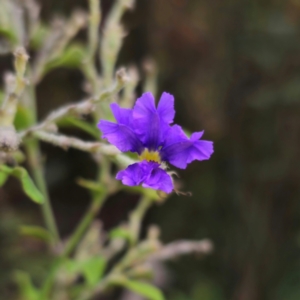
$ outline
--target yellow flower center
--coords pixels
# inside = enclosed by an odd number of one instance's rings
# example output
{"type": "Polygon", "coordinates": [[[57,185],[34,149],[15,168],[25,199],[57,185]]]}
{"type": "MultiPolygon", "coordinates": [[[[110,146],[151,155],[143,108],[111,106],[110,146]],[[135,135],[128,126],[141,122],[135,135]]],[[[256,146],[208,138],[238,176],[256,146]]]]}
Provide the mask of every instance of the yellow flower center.
{"type": "Polygon", "coordinates": [[[159,153],[160,152],[154,151],[150,151],[147,149],[145,149],[141,154],[139,157],[139,159],[142,161],[143,160],[156,162],[161,163],[161,159],[159,153]]]}

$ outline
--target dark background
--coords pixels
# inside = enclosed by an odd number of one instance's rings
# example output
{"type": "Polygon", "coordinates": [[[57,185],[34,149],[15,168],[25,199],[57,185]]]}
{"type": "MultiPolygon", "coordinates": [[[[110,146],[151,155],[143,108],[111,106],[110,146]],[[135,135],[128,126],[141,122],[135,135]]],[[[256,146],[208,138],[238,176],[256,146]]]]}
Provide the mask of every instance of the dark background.
{"type": "MultiPolygon", "coordinates": [[[[300,204],[299,200],[300,162],[300,2],[296,0],[247,0],[204,0],[139,0],[134,11],[126,14],[124,21],[129,32],[120,56],[119,65],[136,64],[141,65],[144,58],[150,56],[156,61],[159,71],[158,90],[175,94],[176,122],[191,131],[205,130],[205,138],[215,142],[215,152],[209,161],[192,163],[185,171],[180,172],[182,190],[193,192],[193,197],[173,196],[161,206],[153,208],[147,216],[146,223],[157,223],[162,229],[162,238],[164,242],[180,239],[195,239],[210,238],[215,246],[214,253],[204,258],[185,257],[169,264],[170,284],[166,286],[167,300],[222,300],[226,299],[243,300],[300,300],[300,204]]],[[[40,244],[28,243],[18,235],[18,224],[41,222],[38,208],[25,199],[21,191],[15,189],[15,182],[11,179],[5,189],[0,191],[0,289],[5,297],[11,297],[14,286],[11,282],[13,269],[29,270],[38,277],[44,275],[48,260],[40,244]]],[[[47,180],[61,234],[66,236],[77,222],[88,202],[88,194],[74,183],[77,177],[92,178],[95,172],[92,160],[84,153],[73,150],[66,152],[48,145],[42,145],[45,156],[47,180]]],[[[52,109],[68,101],[81,98],[82,75],[75,71],[60,69],[49,74],[40,84],[37,91],[40,119],[52,109]]],[[[135,204],[136,199],[128,195],[119,195],[108,202],[101,216],[106,228],[118,224],[135,204]]],[[[87,8],[87,1],[46,1],[41,1],[43,19],[48,20],[56,13],[67,15],[76,7],[87,8]]],[[[113,1],[102,1],[104,18],[113,1]]]]}

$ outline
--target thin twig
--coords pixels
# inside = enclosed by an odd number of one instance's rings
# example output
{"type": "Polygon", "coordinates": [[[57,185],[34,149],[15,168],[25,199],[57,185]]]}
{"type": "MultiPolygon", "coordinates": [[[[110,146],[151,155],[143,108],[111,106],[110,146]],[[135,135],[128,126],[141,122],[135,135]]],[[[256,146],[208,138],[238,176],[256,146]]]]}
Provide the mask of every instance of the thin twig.
{"type": "Polygon", "coordinates": [[[78,103],[73,103],[60,108],[53,112],[43,121],[37,125],[19,133],[19,137],[23,138],[35,131],[42,130],[46,128],[50,125],[57,122],[67,115],[83,115],[88,114],[92,112],[96,103],[104,101],[119,92],[124,86],[129,79],[124,69],[120,69],[116,74],[116,81],[114,85],[109,89],[101,92],[99,96],[86,99],[78,103]]]}
{"type": "Polygon", "coordinates": [[[132,243],[135,244],[138,242],[139,238],[142,221],[147,211],[153,202],[153,200],[148,197],[144,195],[139,201],[138,205],[135,209],[130,215],[129,227],[131,232],[132,238],[132,243]]]}
{"type": "Polygon", "coordinates": [[[0,126],[13,126],[13,121],[14,123],[15,116],[17,109],[17,105],[20,98],[27,83],[27,81],[24,76],[25,74],[27,64],[29,57],[24,47],[20,47],[15,50],[14,54],[15,58],[14,62],[16,74],[12,76],[10,74],[6,76],[7,92],[5,99],[0,110],[0,126]]]}
{"type": "Polygon", "coordinates": [[[101,142],[86,142],[79,139],[58,134],[49,133],[44,131],[35,131],[31,134],[40,140],[47,142],[60,147],[66,150],[71,147],[79,150],[91,153],[96,153],[102,154],[108,156],[111,160],[115,162],[121,167],[126,167],[131,164],[135,163],[136,161],[125,155],[120,152],[115,146],[106,144],[101,142]]]}
{"type": "Polygon", "coordinates": [[[68,257],[74,250],[79,243],[82,237],[90,225],[97,215],[103,204],[106,199],[107,193],[107,191],[104,192],[99,194],[95,197],[94,197],[92,202],[89,208],[84,215],[84,216],[69,239],[63,252],[61,256],[62,257],[68,257]]]}
{"type": "Polygon", "coordinates": [[[211,241],[207,239],[202,239],[204,240],[198,241],[180,240],[166,245],[159,250],[159,251],[152,255],[147,259],[148,262],[161,261],[163,261],[173,259],[180,256],[189,254],[193,253],[198,254],[208,254],[212,252],[213,250],[213,245],[211,241]]]}
{"type": "Polygon", "coordinates": [[[100,152],[107,155],[115,155],[121,153],[118,149],[113,146],[104,144],[105,143],[97,142],[91,142],[83,141],[77,138],[73,137],[69,137],[64,135],[58,134],[49,133],[44,131],[36,131],[32,133],[32,135],[45,142],[47,142],[60,147],[66,150],[71,147],[74,148],[78,149],[85,152],[95,153],[100,152]]]}

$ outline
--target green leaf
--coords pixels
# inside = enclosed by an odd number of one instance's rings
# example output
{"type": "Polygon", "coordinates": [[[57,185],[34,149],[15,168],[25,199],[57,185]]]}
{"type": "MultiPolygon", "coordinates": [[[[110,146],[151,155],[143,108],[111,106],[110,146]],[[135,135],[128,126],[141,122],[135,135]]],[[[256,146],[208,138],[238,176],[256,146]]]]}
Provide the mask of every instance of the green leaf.
{"type": "Polygon", "coordinates": [[[4,185],[9,176],[9,174],[5,173],[0,171],[0,187],[4,185]]]}
{"type": "Polygon", "coordinates": [[[47,241],[47,242],[52,240],[53,238],[49,231],[48,231],[44,228],[37,226],[21,226],[20,228],[20,232],[23,236],[24,235],[36,238],[42,240],[47,241]]]}
{"type": "Polygon", "coordinates": [[[3,174],[9,176],[7,175],[11,175],[19,179],[21,183],[23,190],[28,197],[35,202],[40,204],[43,203],[44,199],[43,195],[41,193],[36,187],[30,177],[26,170],[24,168],[20,167],[11,168],[5,165],[1,165],[0,168],[0,177],[1,179],[1,175],[3,179],[3,174]]]}
{"type": "Polygon", "coordinates": [[[144,282],[131,280],[123,279],[122,280],[115,282],[118,284],[144,297],[149,300],[163,300],[165,299],[162,292],[159,289],[152,285],[144,282]]]}
{"type": "Polygon", "coordinates": [[[150,198],[151,199],[158,201],[161,199],[157,191],[149,188],[145,188],[140,186],[129,186],[123,185],[121,186],[123,190],[133,193],[142,194],[150,198]]]}
{"type": "Polygon", "coordinates": [[[91,180],[87,180],[82,178],[78,178],[76,182],[77,182],[78,185],[87,189],[93,192],[95,192],[100,193],[104,191],[104,186],[99,183],[101,182],[96,182],[91,180]]]}
{"type": "Polygon", "coordinates": [[[117,238],[121,238],[129,241],[130,243],[132,240],[132,236],[130,232],[127,228],[118,227],[110,231],[109,236],[113,239],[117,238]]]}
{"type": "Polygon", "coordinates": [[[0,106],[3,102],[5,97],[5,92],[4,94],[3,90],[0,89],[0,106]]]}
{"type": "Polygon", "coordinates": [[[69,259],[64,262],[64,267],[65,267],[67,272],[72,274],[75,275],[75,274],[79,273],[80,269],[80,264],[79,266],[78,261],[70,259],[69,259]]]}
{"type": "Polygon", "coordinates": [[[15,279],[19,287],[19,290],[21,295],[21,299],[28,300],[40,300],[39,293],[39,292],[32,284],[30,276],[26,273],[22,271],[16,271],[14,275],[15,275],[15,279]]]}
{"type": "Polygon", "coordinates": [[[91,286],[95,286],[103,276],[106,265],[106,262],[104,258],[100,256],[94,256],[83,262],[82,267],[82,272],[85,278],[88,285],[91,286]]]}
{"type": "Polygon", "coordinates": [[[33,49],[39,49],[42,45],[44,43],[45,39],[46,38],[49,31],[49,28],[45,26],[47,25],[41,24],[38,25],[40,26],[37,26],[35,31],[33,33],[31,37],[30,43],[33,49]]]}
{"type": "Polygon", "coordinates": [[[82,120],[72,117],[66,117],[59,121],[57,125],[61,127],[65,127],[74,126],[89,134],[95,138],[98,139],[100,135],[100,133],[98,129],[93,125],[82,120]]]}
{"type": "Polygon", "coordinates": [[[14,31],[8,28],[5,28],[1,27],[0,30],[0,36],[4,36],[6,38],[11,42],[14,44],[17,43],[17,39],[16,34],[13,32],[14,31]]]}
{"type": "Polygon", "coordinates": [[[18,105],[16,114],[14,122],[15,127],[17,130],[21,130],[27,128],[32,124],[31,115],[31,114],[28,109],[21,105],[18,105]]]}
{"type": "Polygon", "coordinates": [[[20,150],[18,150],[12,153],[12,157],[16,163],[17,162],[19,164],[23,163],[24,162],[26,158],[24,153],[20,150]]]}
{"type": "Polygon", "coordinates": [[[47,72],[55,68],[59,67],[63,67],[76,68],[80,67],[85,56],[86,52],[85,48],[82,45],[78,44],[73,44],[66,48],[65,50],[60,56],[54,59],[47,63],[45,67],[44,72],[47,72]]]}
{"type": "Polygon", "coordinates": [[[97,255],[84,260],[67,260],[65,264],[66,268],[66,269],[70,274],[77,275],[81,274],[85,277],[86,283],[90,286],[95,286],[103,276],[106,266],[106,260],[101,256],[97,255]]]}

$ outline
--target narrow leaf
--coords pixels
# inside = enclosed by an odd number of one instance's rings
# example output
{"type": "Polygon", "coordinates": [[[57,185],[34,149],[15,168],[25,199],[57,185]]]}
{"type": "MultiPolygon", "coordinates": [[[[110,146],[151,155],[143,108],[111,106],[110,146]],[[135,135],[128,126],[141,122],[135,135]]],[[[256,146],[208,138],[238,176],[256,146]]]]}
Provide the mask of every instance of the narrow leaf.
{"type": "Polygon", "coordinates": [[[152,285],[144,282],[131,280],[124,279],[117,282],[117,284],[118,284],[144,297],[149,300],[163,300],[165,299],[162,292],[159,289],[152,285]]]}
{"type": "Polygon", "coordinates": [[[8,178],[9,174],[6,173],[0,170],[0,187],[3,186],[8,178]]]}
{"type": "Polygon", "coordinates": [[[97,284],[102,277],[106,266],[106,262],[104,258],[100,256],[96,256],[90,258],[83,263],[82,267],[82,271],[85,278],[89,286],[93,286],[97,284]]]}
{"type": "Polygon", "coordinates": [[[44,72],[47,72],[55,68],[60,67],[76,68],[80,67],[84,58],[86,53],[85,48],[81,45],[77,44],[73,44],[64,50],[64,51],[60,56],[47,63],[45,67],[44,72]]]}
{"type": "Polygon", "coordinates": [[[49,231],[48,231],[44,228],[37,226],[21,226],[20,228],[20,232],[23,236],[24,235],[36,238],[42,240],[47,241],[51,241],[52,239],[52,237],[49,231]]]}
{"type": "Polygon", "coordinates": [[[14,34],[13,30],[6,28],[1,27],[0,30],[0,36],[3,36],[10,40],[11,42],[15,43],[17,42],[17,38],[15,32],[14,34]]]}
{"type": "Polygon", "coordinates": [[[31,118],[31,114],[30,110],[24,107],[23,105],[19,104],[17,108],[17,110],[15,118],[14,123],[16,130],[21,130],[29,127],[32,122],[31,118]]]}
{"type": "Polygon", "coordinates": [[[121,238],[129,241],[130,243],[132,240],[132,235],[130,231],[126,228],[118,227],[112,230],[111,230],[109,234],[110,238],[114,239],[117,238],[121,238]]]}
{"type": "Polygon", "coordinates": [[[35,202],[40,204],[43,203],[44,199],[43,195],[41,193],[34,184],[26,170],[24,168],[20,167],[11,168],[5,165],[1,165],[0,168],[0,174],[3,173],[7,175],[11,175],[19,179],[21,183],[23,190],[28,197],[35,202]]]}
{"type": "Polygon", "coordinates": [[[77,275],[82,274],[84,277],[86,281],[89,286],[95,286],[101,279],[104,273],[106,266],[106,260],[102,257],[98,255],[97,256],[93,256],[84,260],[78,260],[70,259],[65,262],[65,266],[68,273],[70,274],[77,275]]]}
{"type": "Polygon", "coordinates": [[[45,40],[45,36],[46,38],[49,31],[49,28],[46,27],[46,25],[40,23],[39,26],[36,27],[36,30],[35,30],[30,38],[31,38],[30,45],[31,43],[32,48],[37,49],[39,49],[43,44],[45,40]]]}
{"type": "Polygon", "coordinates": [[[65,117],[60,121],[58,122],[58,126],[63,127],[74,126],[89,134],[95,138],[98,139],[100,135],[100,133],[98,129],[93,125],[85,121],[72,117],[65,117]]]}
{"type": "Polygon", "coordinates": [[[4,94],[3,90],[0,89],[0,106],[2,104],[5,96],[5,92],[4,94]]]}
{"type": "Polygon", "coordinates": [[[82,178],[78,178],[76,181],[78,185],[87,189],[93,192],[100,192],[100,193],[104,191],[104,187],[98,182],[93,181],[84,179],[82,178]]]}
{"type": "Polygon", "coordinates": [[[16,271],[15,274],[15,279],[19,287],[19,290],[22,298],[20,299],[33,300],[38,300],[40,299],[38,290],[34,287],[31,281],[30,275],[22,271],[16,271]]]}

